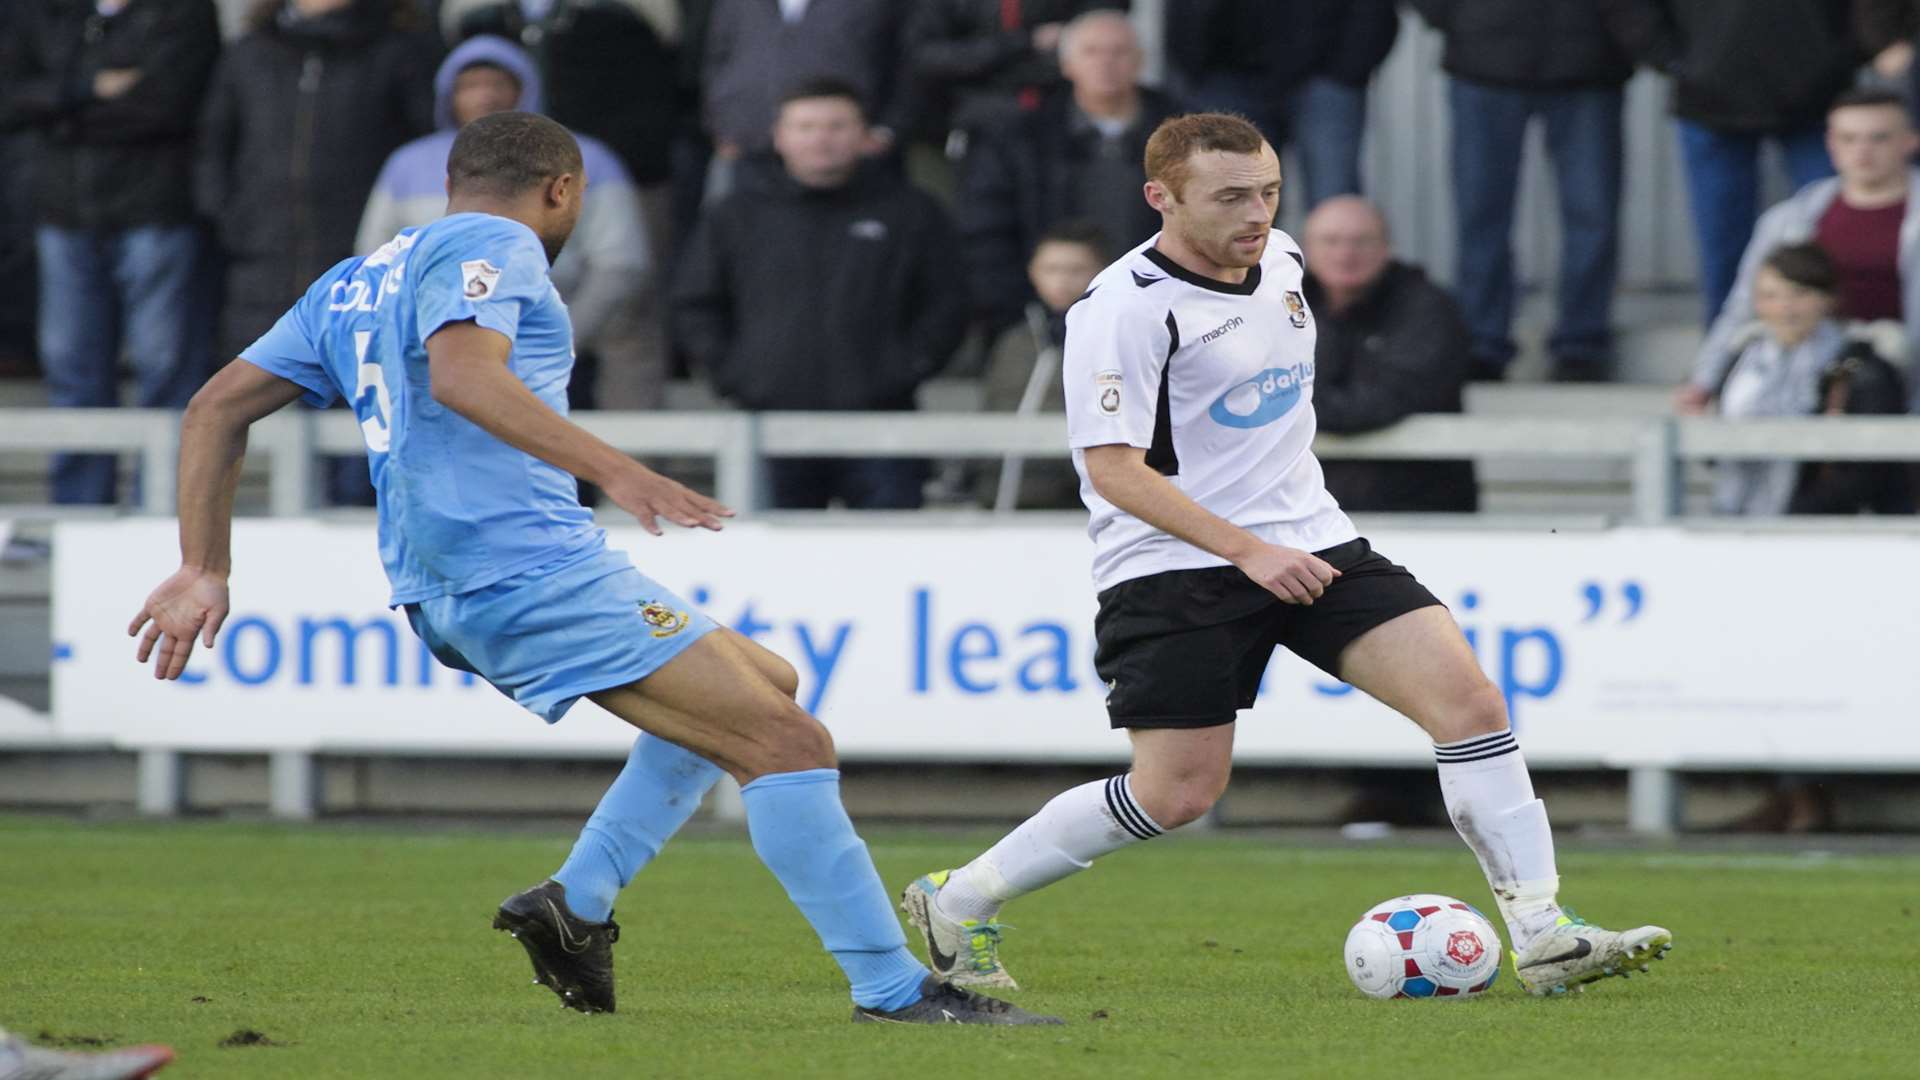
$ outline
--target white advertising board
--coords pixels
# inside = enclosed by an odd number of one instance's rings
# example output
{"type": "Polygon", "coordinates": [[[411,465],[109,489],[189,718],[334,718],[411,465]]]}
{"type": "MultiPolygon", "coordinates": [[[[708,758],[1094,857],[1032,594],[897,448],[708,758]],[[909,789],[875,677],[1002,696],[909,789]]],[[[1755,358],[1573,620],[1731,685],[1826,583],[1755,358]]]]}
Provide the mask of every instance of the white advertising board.
{"type": "MultiPolygon", "coordinates": [[[[1864,534],[1733,534],[1627,529],[1584,533],[1403,531],[1373,537],[1379,550],[1413,569],[1455,612],[1492,680],[1504,690],[1531,760],[1567,764],[1896,768],[1920,764],[1920,546],[1910,537],[1864,534]]],[[[652,538],[634,528],[609,534],[653,578],[792,660],[802,677],[801,700],[828,722],[846,758],[1010,760],[1123,759],[1126,740],[1108,728],[1094,669],[1087,539],[1072,526],[922,527],[740,525],[726,531],[652,538]]],[[[161,684],[134,663],[125,625],[141,599],[178,561],[171,522],[62,523],[55,542],[53,714],[61,734],[188,749],[350,748],[543,754],[624,747],[630,732],[589,703],[550,728],[485,685],[441,667],[422,650],[401,613],[389,611],[371,525],[261,520],[236,526],[232,613],[217,645],[197,652],[186,683],[161,684]]],[[[1284,652],[1271,665],[1261,699],[1236,732],[1241,761],[1428,762],[1427,742],[1411,725],[1284,652]]]]}

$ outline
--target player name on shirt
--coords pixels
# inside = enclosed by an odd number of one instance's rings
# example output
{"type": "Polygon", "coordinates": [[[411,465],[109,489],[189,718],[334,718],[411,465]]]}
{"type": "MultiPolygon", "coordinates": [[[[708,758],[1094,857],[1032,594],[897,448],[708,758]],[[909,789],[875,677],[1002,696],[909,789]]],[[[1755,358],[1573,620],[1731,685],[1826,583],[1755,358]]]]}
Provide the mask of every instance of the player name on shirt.
{"type": "Polygon", "coordinates": [[[1303,295],[1304,259],[1292,238],[1275,229],[1262,260],[1240,284],[1212,280],[1189,272],[1152,247],[1158,236],[1123,256],[1094,279],[1087,295],[1069,310],[1063,363],[1070,437],[1095,547],[1093,574],[1097,590],[1162,571],[1225,565],[1226,561],[1155,529],[1102,499],[1086,476],[1085,449],[1121,443],[1146,450],[1146,461],[1204,508],[1274,544],[1316,552],[1352,540],[1358,533],[1325,488],[1322,470],[1312,454],[1315,325],[1303,295]]]}

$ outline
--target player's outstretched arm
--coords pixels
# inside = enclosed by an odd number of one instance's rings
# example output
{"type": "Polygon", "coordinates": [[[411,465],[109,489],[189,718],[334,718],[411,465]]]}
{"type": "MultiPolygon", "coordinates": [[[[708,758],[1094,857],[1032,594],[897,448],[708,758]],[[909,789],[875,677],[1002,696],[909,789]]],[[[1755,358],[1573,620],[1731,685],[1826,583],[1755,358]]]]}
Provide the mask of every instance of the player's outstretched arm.
{"type": "Polygon", "coordinates": [[[427,338],[430,390],[435,401],[461,415],[499,439],[601,488],[610,500],[633,515],[652,534],[661,535],[657,517],[681,525],[718,531],[733,512],[722,504],[658,474],[558,414],[538,398],[510,370],[511,341],[504,335],[466,320],[445,325],[427,338]]]}
{"type": "Polygon", "coordinates": [[[1307,552],[1272,545],[1202,507],[1145,462],[1145,450],[1125,444],[1091,446],[1084,451],[1089,479],[1102,498],[1141,521],[1228,561],[1285,602],[1311,604],[1339,574],[1331,565],[1307,552]]]}
{"type": "Polygon", "coordinates": [[[227,614],[232,509],[250,424],[300,398],[303,387],[238,359],[217,373],[192,399],[182,420],[177,500],[180,525],[181,566],[149,596],[128,627],[129,636],[141,635],[136,658],[142,664],[152,658],[157,679],[177,679],[184,669],[197,637],[210,647],[227,614]]]}

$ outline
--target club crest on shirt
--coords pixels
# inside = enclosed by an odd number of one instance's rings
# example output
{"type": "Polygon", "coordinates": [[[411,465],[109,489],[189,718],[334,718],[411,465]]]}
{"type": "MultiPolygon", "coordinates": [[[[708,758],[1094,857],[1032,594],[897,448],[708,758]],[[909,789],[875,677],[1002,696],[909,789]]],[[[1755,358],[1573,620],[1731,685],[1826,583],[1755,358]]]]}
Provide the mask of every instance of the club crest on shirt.
{"type": "Polygon", "coordinates": [[[1299,291],[1289,290],[1284,293],[1284,302],[1289,312],[1289,321],[1294,327],[1303,329],[1307,326],[1309,319],[1309,312],[1303,296],[1299,291]]]}
{"type": "Polygon", "coordinates": [[[664,638],[672,636],[680,632],[688,625],[689,617],[685,611],[676,611],[667,606],[656,601],[648,601],[639,606],[641,618],[652,628],[652,637],[657,638],[664,638]]]}
{"type": "Polygon", "coordinates": [[[1094,377],[1098,408],[1103,415],[1112,416],[1119,412],[1121,400],[1122,372],[1110,369],[1097,372],[1094,377]]]}
{"type": "Polygon", "coordinates": [[[502,271],[484,259],[466,261],[461,264],[464,297],[471,301],[486,299],[494,291],[502,271]]]}

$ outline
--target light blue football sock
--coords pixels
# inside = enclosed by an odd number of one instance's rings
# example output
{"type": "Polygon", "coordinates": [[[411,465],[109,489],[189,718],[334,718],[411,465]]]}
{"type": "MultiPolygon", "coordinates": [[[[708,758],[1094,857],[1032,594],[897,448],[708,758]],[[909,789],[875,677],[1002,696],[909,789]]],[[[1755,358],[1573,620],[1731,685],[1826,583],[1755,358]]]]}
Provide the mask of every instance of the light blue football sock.
{"type": "Polygon", "coordinates": [[[625,767],[604,795],[564,864],[552,877],[564,887],[567,905],[577,917],[597,923],[608,919],[619,891],[648,863],[699,807],[705,794],[724,773],[703,758],[671,742],[643,733],[636,740],[625,767]]]}
{"type": "Polygon", "coordinates": [[[889,1011],[909,1006],[921,998],[920,987],[930,972],[907,951],[905,938],[865,844],[857,836],[841,802],[837,768],[764,775],[742,787],[750,837],[757,854],[777,878],[848,977],[856,1005],[889,1011]]]}

